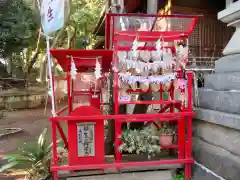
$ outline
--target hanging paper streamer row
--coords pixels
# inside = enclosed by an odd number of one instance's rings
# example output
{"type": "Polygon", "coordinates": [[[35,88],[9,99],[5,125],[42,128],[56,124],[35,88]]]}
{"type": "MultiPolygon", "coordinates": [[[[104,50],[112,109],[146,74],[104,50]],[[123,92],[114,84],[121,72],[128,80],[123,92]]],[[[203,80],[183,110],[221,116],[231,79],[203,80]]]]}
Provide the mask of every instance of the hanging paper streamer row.
{"type": "Polygon", "coordinates": [[[127,59],[130,60],[141,60],[146,62],[153,61],[160,61],[161,59],[166,62],[166,61],[170,61],[173,60],[172,52],[170,48],[163,48],[162,50],[156,51],[148,51],[144,50],[136,51],[118,51],[117,56],[118,54],[118,59],[121,60],[127,59]]]}
{"type": "Polygon", "coordinates": [[[119,77],[121,81],[122,80],[125,83],[130,84],[138,82],[143,83],[153,83],[157,84],[169,82],[174,79],[176,78],[177,73],[171,73],[163,75],[157,76],[150,76],[146,77],[130,75],[130,72],[129,74],[127,73],[119,73],[119,77]]]}
{"type": "Polygon", "coordinates": [[[128,70],[132,68],[137,69],[141,72],[140,73],[144,72],[145,73],[149,73],[150,71],[155,72],[159,72],[157,71],[161,68],[165,69],[172,68],[172,65],[174,65],[177,63],[174,61],[170,61],[166,62],[162,61],[156,61],[151,63],[147,63],[139,61],[135,61],[124,59],[126,60],[120,60],[120,69],[123,70],[125,69],[128,70]]]}

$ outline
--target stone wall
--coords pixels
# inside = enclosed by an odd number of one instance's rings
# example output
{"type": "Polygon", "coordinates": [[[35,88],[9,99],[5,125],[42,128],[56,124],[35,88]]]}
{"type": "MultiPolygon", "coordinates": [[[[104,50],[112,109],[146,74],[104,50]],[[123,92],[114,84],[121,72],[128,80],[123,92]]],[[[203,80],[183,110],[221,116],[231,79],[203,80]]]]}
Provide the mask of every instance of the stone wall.
{"type": "Polygon", "coordinates": [[[1,91],[0,94],[0,109],[20,109],[35,108],[40,106],[45,103],[44,102],[46,98],[46,90],[45,88],[41,88],[37,87],[39,88],[31,88],[27,90],[12,89],[7,91],[1,91]]]}
{"type": "MultiPolygon", "coordinates": [[[[195,120],[193,122],[193,153],[195,160],[216,174],[216,176],[212,176],[209,180],[213,179],[239,180],[240,174],[240,84],[240,72],[236,72],[236,67],[232,64],[240,63],[237,54],[232,56],[226,56],[216,61],[216,69],[215,74],[207,75],[205,78],[205,87],[199,89],[199,98],[200,108],[196,108],[197,115],[195,120]]],[[[199,166],[197,170],[195,167],[195,172],[199,173],[199,166]]],[[[202,173],[207,173],[202,171],[202,173]]]]}

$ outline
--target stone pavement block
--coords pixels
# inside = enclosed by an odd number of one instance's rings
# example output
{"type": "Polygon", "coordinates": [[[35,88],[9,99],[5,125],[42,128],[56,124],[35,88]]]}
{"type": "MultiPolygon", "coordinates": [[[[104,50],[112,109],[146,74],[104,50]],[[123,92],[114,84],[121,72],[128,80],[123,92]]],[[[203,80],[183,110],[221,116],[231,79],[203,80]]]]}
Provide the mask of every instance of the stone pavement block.
{"type": "Polygon", "coordinates": [[[196,118],[200,121],[204,121],[227,127],[235,129],[240,130],[240,115],[236,114],[228,113],[217,111],[207,109],[199,108],[195,108],[196,115],[195,119],[196,118]]]}
{"type": "Polygon", "coordinates": [[[199,103],[201,108],[209,109],[213,110],[226,112],[229,113],[240,114],[240,90],[236,91],[218,91],[210,89],[202,88],[200,88],[199,91],[199,103]]]}
{"type": "Polygon", "coordinates": [[[209,74],[204,76],[204,86],[206,89],[221,90],[225,91],[226,90],[240,90],[240,72],[233,72],[231,73],[221,73],[209,74]]]}
{"type": "Polygon", "coordinates": [[[103,175],[91,176],[77,177],[67,178],[67,180],[172,180],[172,178],[171,171],[150,171],[146,172],[136,172],[130,173],[112,174],[103,175]]]}

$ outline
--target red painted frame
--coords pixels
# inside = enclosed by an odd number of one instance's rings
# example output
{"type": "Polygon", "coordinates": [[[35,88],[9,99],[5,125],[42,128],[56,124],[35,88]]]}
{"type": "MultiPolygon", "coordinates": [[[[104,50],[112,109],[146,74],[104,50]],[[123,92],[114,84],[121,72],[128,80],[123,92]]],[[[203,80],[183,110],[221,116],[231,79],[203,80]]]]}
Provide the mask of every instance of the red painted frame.
{"type": "Polygon", "coordinates": [[[73,110],[69,116],[79,117],[77,121],[68,121],[68,137],[69,141],[68,156],[69,165],[73,166],[76,165],[103,164],[104,162],[104,120],[98,121],[90,119],[87,122],[95,123],[94,133],[95,135],[95,147],[94,152],[95,150],[95,156],[79,157],[78,157],[77,136],[77,123],[81,123],[83,122],[81,118],[81,116],[93,116],[91,115],[101,116],[100,107],[100,100],[98,97],[97,101],[99,101],[99,107],[93,107],[97,105],[93,103],[93,106],[83,106],[77,107],[74,111],[73,110]]]}
{"type": "MultiPolygon", "coordinates": [[[[161,109],[159,113],[153,114],[139,114],[125,115],[119,114],[119,105],[123,103],[118,102],[118,73],[114,71],[114,89],[113,93],[114,101],[114,115],[84,115],[78,114],[69,116],[57,117],[52,117],[48,119],[52,122],[53,152],[53,162],[51,166],[51,171],[53,171],[54,176],[54,180],[57,180],[57,172],[65,170],[71,171],[76,170],[119,168],[131,166],[146,166],[166,164],[185,164],[185,180],[190,180],[191,174],[191,165],[194,161],[191,154],[192,152],[192,117],[194,114],[192,107],[192,92],[193,72],[187,72],[187,85],[188,83],[187,91],[189,99],[187,107],[182,106],[180,102],[175,100],[167,101],[162,100],[162,95],[159,101],[138,101],[125,103],[123,104],[164,104],[168,106],[161,109]],[[99,163],[100,164],[79,165],[75,164],[59,165],[58,160],[59,159],[57,151],[57,127],[60,121],[67,121],[68,123],[85,122],[91,121],[103,123],[104,119],[114,120],[115,124],[115,162],[111,164],[99,163]],[[152,123],[157,117],[161,121],[173,121],[177,122],[178,128],[178,143],[169,147],[162,147],[165,148],[178,148],[178,159],[141,162],[134,162],[122,163],[122,155],[118,150],[121,140],[118,138],[121,134],[121,123],[126,122],[134,122],[145,121],[152,123]],[[180,109],[180,112],[174,112],[174,108],[180,109]],[[164,112],[170,107],[170,112],[168,113],[164,112]],[[184,136],[186,132],[188,136],[184,136]]],[[[68,86],[68,99],[69,105],[72,101],[72,95],[77,92],[73,93],[71,89],[72,83],[69,72],[70,72],[70,65],[69,56],[98,57],[96,56],[106,57],[102,59],[109,59],[106,61],[102,61],[103,70],[107,73],[110,69],[111,60],[115,66],[118,62],[117,55],[117,50],[126,49],[130,47],[119,47],[117,44],[118,41],[133,41],[138,36],[141,40],[148,41],[154,41],[163,35],[167,36],[164,40],[170,41],[187,38],[192,31],[200,16],[170,15],[165,15],[157,16],[159,15],[131,14],[106,14],[106,38],[105,45],[106,49],[114,49],[114,51],[110,50],[51,50],[52,55],[54,56],[67,74],[68,86]],[[159,17],[191,18],[193,21],[186,32],[126,32],[114,32],[114,24],[116,23],[113,18],[117,16],[129,16],[152,17],[158,18],[159,17]]],[[[74,60],[78,70],[81,65],[93,65],[93,63],[88,64],[84,62],[76,63],[76,57],[74,60]]],[[[169,92],[170,96],[174,99],[174,86],[172,82],[169,92]]],[[[69,144],[75,143],[75,138],[68,138],[69,144]]],[[[150,49],[154,50],[154,47],[143,47],[142,49],[150,50],[150,49]]],[[[179,76],[182,77],[182,71],[179,71],[179,76]]],[[[73,160],[78,158],[70,155],[73,160]]],[[[160,87],[160,93],[164,90],[160,87]]],[[[69,106],[69,112],[71,112],[71,106],[69,106]]],[[[127,90],[130,92],[133,90],[127,90]]],[[[140,92],[142,91],[138,90],[136,91],[140,92]]]]}

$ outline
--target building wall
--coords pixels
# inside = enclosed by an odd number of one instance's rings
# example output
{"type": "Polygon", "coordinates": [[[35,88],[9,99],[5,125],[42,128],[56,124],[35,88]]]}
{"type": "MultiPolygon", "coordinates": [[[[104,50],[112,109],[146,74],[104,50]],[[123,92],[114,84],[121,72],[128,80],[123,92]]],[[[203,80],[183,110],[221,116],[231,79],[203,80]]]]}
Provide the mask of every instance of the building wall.
{"type": "Polygon", "coordinates": [[[231,37],[233,33],[233,29],[229,27],[228,27],[223,23],[221,21],[217,20],[217,14],[213,11],[209,13],[209,11],[205,9],[176,6],[173,5],[172,10],[172,14],[196,14],[203,15],[200,19],[192,34],[189,39],[189,43],[192,55],[195,56],[206,57],[210,57],[215,56],[213,57],[218,57],[222,55],[222,51],[231,37]]]}

